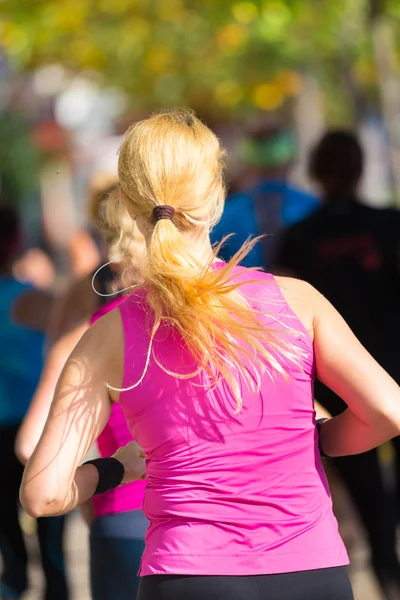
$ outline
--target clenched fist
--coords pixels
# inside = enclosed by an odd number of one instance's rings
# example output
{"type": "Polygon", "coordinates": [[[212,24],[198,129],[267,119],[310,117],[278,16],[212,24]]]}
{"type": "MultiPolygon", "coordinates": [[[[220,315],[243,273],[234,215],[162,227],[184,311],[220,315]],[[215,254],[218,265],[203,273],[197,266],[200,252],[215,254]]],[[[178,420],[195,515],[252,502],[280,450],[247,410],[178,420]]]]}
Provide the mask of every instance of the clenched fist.
{"type": "Polygon", "coordinates": [[[115,458],[123,464],[125,472],[121,485],[140,479],[146,479],[146,461],[144,451],[136,442],[132,441],[122,448],[119,448],[113,456],[115,458]]]}

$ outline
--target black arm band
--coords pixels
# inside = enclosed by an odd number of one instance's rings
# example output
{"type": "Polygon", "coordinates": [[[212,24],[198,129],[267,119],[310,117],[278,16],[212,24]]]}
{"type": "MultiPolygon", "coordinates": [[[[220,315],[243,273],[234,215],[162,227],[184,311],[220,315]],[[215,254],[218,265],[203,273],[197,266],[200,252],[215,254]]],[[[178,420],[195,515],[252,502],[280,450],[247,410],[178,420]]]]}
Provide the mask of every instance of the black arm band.
{"type": "Polygon", "coordinates": [[[121,484],[125,473],[125,469],[122,463],[115,458],[111,457],[107,458],[98,458],[85,462],[82,466],[89,464],[95,465],[99,475],[98,485],[93,495],[99,495],[117,487],[121,484]]]}
{"type": "Polygon", "coordinates": [[[324,458],[329,458],[324,452],[322,449],[321,445],[320,434],[321,425],[326,421],[329,420],[326,418],[321,418],[316,421],[316,425],[318,437],[318,446],[321,458],[326,459],[324,458]]]}

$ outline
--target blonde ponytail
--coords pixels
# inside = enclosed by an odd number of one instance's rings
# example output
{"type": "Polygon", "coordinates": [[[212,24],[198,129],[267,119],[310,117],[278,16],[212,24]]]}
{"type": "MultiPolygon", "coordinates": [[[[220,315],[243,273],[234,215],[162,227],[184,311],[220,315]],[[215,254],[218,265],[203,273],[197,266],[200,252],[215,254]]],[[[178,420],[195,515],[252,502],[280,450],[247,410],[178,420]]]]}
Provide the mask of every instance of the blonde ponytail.
{"type": "MultiPolygon", "coordinates": [[[[141,379],[133,387],[142,381],[151,357],[154,336],[162,323],[167,323],[179,333],[198,366],[193,376],[201,371],[205,372],[210,386],[215,387],[222,378],[227,382],[236,400],[238,411],[241,407],[240,379],[254,392],[259,388],[261,376],[265,371],[277,370],[283,374],[283,369],[276,357],[276,350],[289,359],[296,359],[296,352],[281,337],[278,330],[267,329],[261,319],[262,315],[251,307],[240,291],[241,284],[236,281],[234,270],[257,240],[247,242],[229,263],[214,270],[211,266],[219,248],[206,261],[197,255],[193,245],[193,239],[207,239],[208,228],[212,227],[221,215],[225,193],[223,177],[224,154],[215,135],[190,111],[180,110],[156,114],[128,130],[121,147],[119,161],[119,179],[128,211],[145,224],[145,235],[147,246],[147,258],[143,275],[149,304],[154,314],[154,319],[147,363],[141,379]],[[176,208],[173,217],[155,222],[152,218],[154,207],[166,204],[176,208]]],[[[175,377],[188,378],[187,374],[171,373],[175,377]]]]}

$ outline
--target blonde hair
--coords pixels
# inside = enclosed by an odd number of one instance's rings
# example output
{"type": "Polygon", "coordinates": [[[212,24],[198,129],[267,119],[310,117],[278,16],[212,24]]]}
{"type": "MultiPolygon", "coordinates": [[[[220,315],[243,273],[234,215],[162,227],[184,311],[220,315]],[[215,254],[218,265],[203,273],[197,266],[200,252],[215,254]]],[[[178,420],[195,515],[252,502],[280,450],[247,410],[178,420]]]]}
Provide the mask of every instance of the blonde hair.
{"type": "MultiPolygon", "coordinates": [[[[261,315],[251,307],[239,289],[241,284],[235,281],[234,269],[256,242],[247,242],[228,264],[217,269],[210,268],[218,252],[218,247],[205,265],[193,249],[193,237],[207,236],[209,230],[221,216],[225,200],[224,166],[225,152],[216,136],[190,110],[173,110],[156,113],[149,118],[134,125],[127,131],[120,149],[118,171],[120,184],[129,213],[141,218],[146,225],[147,259],[143,274],[149,304],[154,314],[146,365],[140,380],[129,389],[138,386],[144,377],[151,357],[153,353],[153,340],[161,324],[168,323],[177,330],[198,365],[198,369],[188,377],[204,371],[212,389],[222,378],[228,383],[236,400],[238,411],[241,407],[240,378],[254,391],[259,389],[262,373],[273,367],[283,374],[283,369],[276,358],[273,349],[279,350],[289,357],[294,353],[283,341],[277,339],[276,330],[267,329],[260,319],[261,315]],[[172,220],[164,219],[154,222],[152,216],[154,207],[168,204],[176,209],[172,220]]],[[[185,378],[189,376],[171,372],[160,365],[167,372],[176,377],[185,378]]]]}

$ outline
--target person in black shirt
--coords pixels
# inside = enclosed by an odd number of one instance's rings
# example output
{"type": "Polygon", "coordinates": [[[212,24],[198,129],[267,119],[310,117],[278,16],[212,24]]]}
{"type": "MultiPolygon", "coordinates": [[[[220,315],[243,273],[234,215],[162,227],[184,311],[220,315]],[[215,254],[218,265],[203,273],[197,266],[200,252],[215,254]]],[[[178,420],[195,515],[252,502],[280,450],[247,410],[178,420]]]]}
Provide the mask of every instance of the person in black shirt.
{"type": "MultiPolygon", "coordinates": [[[[362,203],[357,190],[363,170],[364,154],[357,139],[350,131],[334,130],[326,133],[311,153],[309,163],[309,176],[319,185],[323,202],[320,208],[305,220],[288,229],[281,242],[275,271],[304,279],[324,294],[343,316],[361,342],[396,381],[400,382],[400,215],[397,210],[368,207],[362,203]]],[[[400,567],[396,553],[396,534],[397,518],[395,502],[385,488],[376,450],[357,456],[335,459],[335,463],[355,502],[368,534],[372,552],[372,564],[387,599],[400,598],[400,567]]],[[[336,415],[345,410],[345,403],[317,379],[315,385],[315,397],[331,414],[336,415]]],[[[396,438],[393,442],[396,459],[397,483],[400,490],[400,441],[396,438]]]]}

